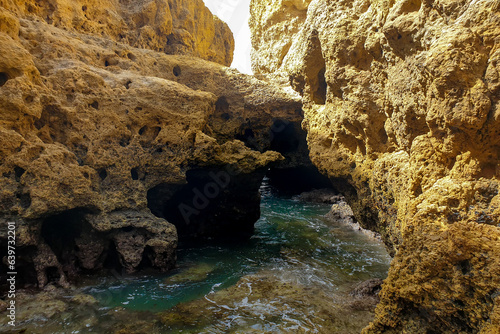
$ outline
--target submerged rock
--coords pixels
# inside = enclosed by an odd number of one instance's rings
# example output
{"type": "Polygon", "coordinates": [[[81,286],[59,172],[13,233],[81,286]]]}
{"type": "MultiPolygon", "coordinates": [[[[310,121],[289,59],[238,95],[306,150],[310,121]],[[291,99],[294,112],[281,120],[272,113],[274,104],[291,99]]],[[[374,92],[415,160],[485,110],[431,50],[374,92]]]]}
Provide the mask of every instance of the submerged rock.
{"type": "Polygon", "coordinates": [[[294,197],[294,199],[306,202],[325,203],[330,204],[334,204],[344,200],[343,196],[337,192],[332,189],[317,189],[308,192],[304,192],[299,195],[294,197]]]}
{"type": "Polygon", "coordinates": [[[185,282],[187,281],[191,282],[204,281],[210,273],[215,270],[216,264],[203,263],[199,263],[194,266],[185,269],[181,269],[180,272],[173,275],[164,280],[164,284],[173,284],[185,282]]]}
{"type": "Polygon", "coordinates": [[[235,286],[210,293],[203,298],[187,303],[180,304],[169,311],[164,312],[159,316],[164,327],[171,331],[180,330],[188,332],[239,333],[300,332],[331,333],[359,333],[360,329],[367,324],[373,313],[363,310],[354,310],[345,307],[348,302],[349,296],[328,296],[322,293],[321,289],[308,287],[294,282],[282,281],[271,273],[264,274],[244,276],[235,286]]]}
{"type": "Polygon", "coordinates": [[[376,306],[379,301],[379,295],[383,281],[383,280],[374,278],[360,283],[349,293],[355,299],[350,303],[350,307],[354,309],[361,310],[369,310],[374,311],[376,306]]]}
{"type": "Polygon", "coordinates": [[[282,1],[253,0],[251,4],[252,56],[253,68],[257,75],[293,88],[303,96],[305,116],[304,123],[312,161],[345,197],[361,227],[380,233],[394,258],[388,278],[383,288],[375,322],[366,329],[366,333],[393,332],[497,332],[500,300],[495,293],[500,285],[500,182],[499,51],[500,21],[498,0],[473,1],[328,1],[324,0],[282,1]]]}

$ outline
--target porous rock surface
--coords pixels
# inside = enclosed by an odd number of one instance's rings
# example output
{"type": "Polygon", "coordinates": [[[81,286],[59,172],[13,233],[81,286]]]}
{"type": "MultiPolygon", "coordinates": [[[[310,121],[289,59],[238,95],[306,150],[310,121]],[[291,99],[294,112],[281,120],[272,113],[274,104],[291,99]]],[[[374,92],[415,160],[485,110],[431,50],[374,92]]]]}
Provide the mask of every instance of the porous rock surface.
{"type": "Polygon", "coordinates": [[[135,47],[149,49],[170,54],[182,54],[196,56],[228,66],[232,63],[234,44],[233,36],[227,25],[211,13],[201,0],[114,0],[106,1],[84,0],[51,0],[35,1],[1,0],[0,5],[11,14],[6,13],[2,14],[2,23],[11,29],[18,25],[12,15],[29,19],[36,18],[61,29],[102,37],[135,47]]]}
{"type": "Polygon", "coordinates": [[[229,30],[205,8],[201,0],[189,1],[110,1],[103,4],[89,1],[0,1],[0,223],[0,243],[6,251],[7,221],[16,222],[19,285],[38,281],[40,287],[53,280],[64,286],[81,271],[94,271],[104,267],[123,269],[131,272],[148,266],[166,270],[174,266],[178,232],[172,223],[189,224],[194,232],[217,237],[218,215],[225,213],[227,233],[251,230],[259,212],[258,188],[268,166],[284,159],[280,153],[270,150],[273,138],[272,125],[278,120],[299,125],[302,115],[300,98],[277,87],[212,62],[193,57],[195,55],[225,64],[231,63],[233,38],[229,30]],[[189,175],[213,175],[228,175],[230,183],[219,185],[215,183],[190,184],[189,175]],[[190,222],[166,220],[182,201],[187,205],[190,222]],[[209,191],[210,207],[197,206],[195,187],[209,191]],[[252,149],[242,141],[250,138],[255,142],[252,149]],[[225,206],[219,211],[210,209],[222,201],[225,206]]]}
{"type": "Polygon", "coordinates": [[[362,226],[380,233],[394,258],[381,292],[375,320],[364,332],[411,333],[498,333],[500,313],[500,103],[500,2],[492,0],[397,0],[325,1],[253,0],[251,4],[252,57],[255,74],[285,85],[289,84],[303,96],[305,117],[303,126],[307,130],[311,161],[343,192],[362,226]]]}

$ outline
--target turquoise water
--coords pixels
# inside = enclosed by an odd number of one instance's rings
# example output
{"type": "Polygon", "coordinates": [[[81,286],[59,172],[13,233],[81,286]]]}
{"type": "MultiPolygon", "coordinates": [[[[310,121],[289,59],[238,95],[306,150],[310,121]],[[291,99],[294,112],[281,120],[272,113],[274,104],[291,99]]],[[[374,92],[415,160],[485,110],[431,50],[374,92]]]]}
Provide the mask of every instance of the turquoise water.
{"type": "Polygon", "coordinates": [[[236,333],[358,333],[373,317],[372,311],[359,306],[348,293],[356,284],[369,278],[386,278],[390,260],[383,245],[352,229],[324,218],[331,205],[306,203],[273,195],[269,187],[263,186],[262,191],[261,217],[255,226],[255,234],[250,240],[233,244],[196,246],[182,245],[178,252],[178,264],[176,269],[166,274],[145,274],[129,276],[116,275],[91,281],[76,290],[75,295],[49,297],[43,296],[26,303],[26,317],[31,318],[21,324],[31,333],[236,333]],[[43,304],[41,314],[33,314],[33,310],[43,304]],[[76,298],[76,293],[85,296],[76,298]]]}
{"type": "Polygon", "coordinates": [[[212,292],[230,287],[235,284],[244,276],[255,274],[263,270],[270,271],[276,276],[286,276],[302,284],[319,284],[333,290],[347,282],[357,282],[372,278],[385,278],[387,274],[389,258],[381,245],[370,240],[365,236],[340,225],[335,224],[322,217],[331,209],[329,204],[304,203],[293,199],[273,196],[265,187],[262,192],[261,218],[255,225],[255,234],[249,241],[221,246],[187,247],[178,250],[178,268],[166,276],[112,277],[104,280],[100,286],[90,288],[86,292],[96,297],[103,306],[111,308],[118,306],[137,311],[160,311],[167,310],[178,304],[201,298],[212,292]]]}

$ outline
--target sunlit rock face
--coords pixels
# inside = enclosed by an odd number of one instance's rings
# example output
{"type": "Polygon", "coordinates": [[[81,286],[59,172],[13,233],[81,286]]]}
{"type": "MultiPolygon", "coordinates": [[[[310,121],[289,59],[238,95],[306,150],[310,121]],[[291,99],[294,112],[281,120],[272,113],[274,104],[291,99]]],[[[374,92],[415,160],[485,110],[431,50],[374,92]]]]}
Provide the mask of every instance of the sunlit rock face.
{"type": "MultiPolygon", "coordinates": [[[[107,1],[83,0],[54,0],[32,1],[2,0],[0,6],[17,17],[30,20],[35,19],[65,30],[76,31],[87,35],[105,38],[135,47],[148,49],[169,54],[182,54],[196,56],[228,66],[232,63],[234,44],[233,36],[228,26],[211,13],[201,0],[115,0],[107,1]]],[[[11,26],[15,20],[6,19],[4,25],[11,26]]]]}
{"type": "Polygon", "coordinates": [[[303,96],[305,119],[303,126],[307,131],[311,160],[346,196],[358,221],[364,226],[380,233],[394,257],[389,275],[383,287],[375,321],[366,329],[365,333],[384,332],[472,332],[493,333],[500,327],[500,159],[500,13],[499,1],[424,1],[416,0],[394,1],[375,0],[343,1],[254,1],[251,5],[252,55],[253,67],[257,75],[292,87],[303,96]]]}
{"type": "Polygon", "coordinates": [[[24,281],[18,284],[38,282],[40,287],[53,281],[63,286],[83,271],[92,273],[103,268],[119,269],[131,272],[151,267],[166,271],[174,265],[179,230],[188,237],[215,238],[222,235],[229,238],[248,237],[259,214],[259,186],[267,169],[276,163],[287,163],[286,156],[271,149],[278,130],[272,127],[278,121],[298,127],[303,117],[301,100],[298,95],[223,66],[194,56],[227,64],[231,62],[233,38],[226,25],[210,14],[200,1],[105,2],[43,1],[24,2],[0,1],[0,191],[0,244],[2,252],[6,251],[7,222],[16,222],[19,257],[18,270],[24,281]],[[202,193],[201,203],[196,188],[202,193]]]}

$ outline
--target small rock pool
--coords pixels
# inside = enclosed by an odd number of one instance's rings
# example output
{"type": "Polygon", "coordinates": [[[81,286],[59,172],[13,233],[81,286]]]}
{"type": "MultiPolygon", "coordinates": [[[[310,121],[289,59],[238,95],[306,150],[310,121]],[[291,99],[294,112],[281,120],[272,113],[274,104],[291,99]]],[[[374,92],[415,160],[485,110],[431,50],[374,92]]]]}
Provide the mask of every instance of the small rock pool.
{"type": "Polygon", "coordinates": [[[18,310],[18,326],[10,329],[5,322],[0,322],[0,332],[11,333],[97,333],[341,333],[357,333],[373,319],[373,302],[353,297],[349,293],[357,283],[373,278],[385,278],[391,261],[383,245],[358,232],[324,217],[331,207],[327,204],[306,203],[273,195],[268,186],[262,186],[261,219],[257,222],[255,235],[248,241],[235,244],[196,246],[184,245],[179,249],[177,269],[166,274],[123,276],[115,272],[114,276],[88,279],[82,285],[70,292],[56,289],[33,295],[21,295],[18,310]]]}

